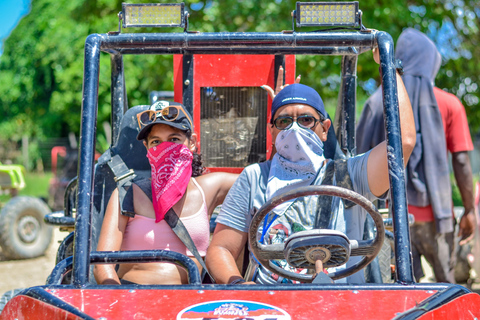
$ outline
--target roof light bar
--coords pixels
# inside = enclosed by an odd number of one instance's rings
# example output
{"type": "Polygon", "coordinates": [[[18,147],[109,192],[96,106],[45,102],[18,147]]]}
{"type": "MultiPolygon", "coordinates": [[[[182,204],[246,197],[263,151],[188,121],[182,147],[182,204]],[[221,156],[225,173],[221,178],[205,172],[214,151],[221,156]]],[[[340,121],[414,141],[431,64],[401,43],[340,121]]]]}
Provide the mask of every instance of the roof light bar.
{"type": "Polygon", "coordinates": [[[184,3],[168,4],[131,4],[123,3],[122,6],[123,27],[185,27],[185,18],[184,3]]]}
{"type": "Polygon", "coordinates": [[[361,14],[359,10],[358,1],[354,1],[352,2],[296,2],[296,12],[295,10],[296,23],[298,27],[311,26],[333,26],[356,27],[360,27],[360,16],[361,14]]]}

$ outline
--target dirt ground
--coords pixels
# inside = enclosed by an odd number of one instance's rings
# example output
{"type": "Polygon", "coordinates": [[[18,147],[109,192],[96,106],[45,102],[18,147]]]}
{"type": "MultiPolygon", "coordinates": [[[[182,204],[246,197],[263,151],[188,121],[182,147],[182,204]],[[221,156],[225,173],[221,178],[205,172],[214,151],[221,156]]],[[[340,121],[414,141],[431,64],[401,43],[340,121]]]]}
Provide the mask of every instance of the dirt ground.
{"type": "Polygon", "coordinates": [[[53,240],[45,255],[34,259],[18,260],[6,260],[2,254],[0,248],[0,297],[4,293],[10,290],[20,288],[25,288],[38,285],[44,285],[48,277],[55,265],[56,252],[60,243],[68,234],[67,232],[61,232],[55,227],[53,240]]]}
{"type": "MultiPolygon", "coordinates": [[[[67,232],[61,232],[55,227],[54,234],[54,238],[50,246],[45,255],[35,259],[19,260],[10,261],[5,259],[0,252],[0,297],[4,293],[13,289],[24,288],[45,284],[47,278],[51,272],[55,265],[55,259],[57,250],[60,243],[68,234],[67,232]]],[[[432,270],[427,263],[423,261],[424,270],[426,275],[420,282],[431,282],[433,277],[432,270]]],[[[480,285],[478,277],[476,281],[468,285],[464,284],[472,290],[480,294],[480,285]]]]}

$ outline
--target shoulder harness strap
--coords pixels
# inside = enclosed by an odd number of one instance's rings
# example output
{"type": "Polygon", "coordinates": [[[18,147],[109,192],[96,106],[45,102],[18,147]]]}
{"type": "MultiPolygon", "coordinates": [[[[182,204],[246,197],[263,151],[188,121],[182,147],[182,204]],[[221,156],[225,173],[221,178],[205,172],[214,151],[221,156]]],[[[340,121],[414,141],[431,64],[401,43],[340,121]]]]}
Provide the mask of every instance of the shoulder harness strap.
{"type": "MultiPolygon", "coordinates": [[[[353,191],[353,184],[351,180],[351,178],[348,171],[348,164],[346,159],[338,159],[336,160],[335,161],[335,173],[336,185],[353,191]]],[[[356,205],[355,204],[355,203],[349,200],[347,200],[343,199],[345,209],[349,209],[356,205]]]]}
{"type": "MultiPolygon", "coordinates": [[[[353,185],[348,170],[347,159],[336,159],[336,160],[328,162],[321,185],[333,185],[333,179],[335,176],[336,185],[353,191],[353,185]]],[[[315,224],[315,228],[328,228],[330,221],[332,218],[331,210],[332,196],[320,196],[317,205],[317,211],[315,224]]],[[[342,199],[344,203],[344,206],[347,210],[356,204],[348,200],[342,199]]]]}
{"type": "MultiPolygon", "coordinates": [[[[208,271],[206,267],[205,263],[203,259],[200,255],[194,243],[185,226],[179,218],[175,211],[171,208],[166,212],[164,219],[171,228],[176,235],[199,262],[203,269],[203,272],[207,273],[214,282],[214,279],[208,271]]],[[[149,179],[142,178],[133,180],[133,184],[136,184],[149,198],[152,202],[152,193],[151,180],[149,179]]],[[[127,195],[124,199],[123,203],[125,209],[133,210],[133,188],[130,188],[127,193],[127,195]]]]}
{"type": "Polygon", "coordinates": [[[197,249],[186,228],[175,212],[171,207],[165,215],[164,219],[174,232],[177,236],[184,244],[195,257],[202,267],[203,268],[202,275],[202,279],[206,272],[214,283],[215,281],[212,275],[209,273],[207,268],[203,259],[200,255],[197,249]]]}
{"type": "Polygon", "coordinates": [[[117,154],[108,161],[108,165],[114,175],[114,179],[117,184],[117,187],[119,195],[119,202],[122,215],[123,214],[132,218],[135,214],[133,210],[133,200],[132,201],[132,205],[128,209],[123,207],[124,200],[128,193],[131,193],[132,200],[133,198],[133,191],[131,187],[132,180],[136,177],[133,170],[128,168],[121,157],[117,154]]]}

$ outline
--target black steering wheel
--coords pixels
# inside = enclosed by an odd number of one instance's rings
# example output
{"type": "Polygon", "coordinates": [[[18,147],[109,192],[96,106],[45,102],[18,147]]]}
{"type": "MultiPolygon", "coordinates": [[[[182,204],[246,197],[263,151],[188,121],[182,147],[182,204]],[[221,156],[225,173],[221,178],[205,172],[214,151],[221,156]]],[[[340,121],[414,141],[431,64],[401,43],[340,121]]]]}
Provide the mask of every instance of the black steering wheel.
{"type": "Polygon", "coordinates": [[[346,263],[351,256],[363,256],[360,261],[342,270],[328,273],[329,277],[334,280],[346,277],[355,273],[369,264],[377,255],[380,251],[384,241],[385,232],[382,217],[372,202],[361,195],[351,190],[335,186],[319,185],[302,187],[275,197],[263,205],[252,219],[249,230],[249,242],[252,252],[257,260],[267,269],[274,273],[289,279],[304,282],[312,282],[315,274],[298,274],[284,269],[272,263],[273,259],[286,259],[291,266],[302,268],[315,269],[315,262],[321,259],[325,268],[340,266],[346,263]],[[280,204],[296,198],[313,195],[321,195],[338,197],[349,200],[362,207],[372,217],[376,227],[376,234],[373,239],[363,240],[351,240],[341,232],[333,230],[321,229],[297,232],[289,237],[285,243],[265,245],[260,243],[257,238],[258,230],[265,216],[280,204]]]}

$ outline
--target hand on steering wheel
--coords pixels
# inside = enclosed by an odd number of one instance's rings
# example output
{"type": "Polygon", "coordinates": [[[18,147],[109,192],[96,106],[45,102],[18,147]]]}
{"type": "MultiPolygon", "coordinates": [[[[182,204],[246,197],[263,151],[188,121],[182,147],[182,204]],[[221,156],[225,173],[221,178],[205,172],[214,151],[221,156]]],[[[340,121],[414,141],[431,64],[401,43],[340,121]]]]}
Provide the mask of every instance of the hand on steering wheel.
{"type": "Polygon", "coordinates": [[[364,256],[361,260],[345,269],[333,272],[329,272],[328,276],[332,279],[340,279],[353,274],[365,267],[378,255],[383,245],[385,233],[382,217],[372,202],[356,192],[343,188],[335,186],[320,185],[303,187],[272,198],[261,207],[252,220],[248,234],[250,247],[256,259],[267,269],[274,273],[289,279],[304,282],[312,282],[314,274],[300,274],[285,270],[272,263],[271,260],[278,259],[286,259],[289,264],[295,267],[315,269],[315,262],[320,259],[326,268],[339,266],[345,264],[351,256],[364,256]],[[266,215],[279,205],[289,200],[310,195],[322,195],[339,197],[353,202],[363,208],[372,217],[376,227],[376,234],[374,239],[364,240],[351,240],[341,232],[333,230],[320,229],[298,232],[291,235],[285,243],[266,245],[260,243],[257,238],[258,229],[266,215]]]}

